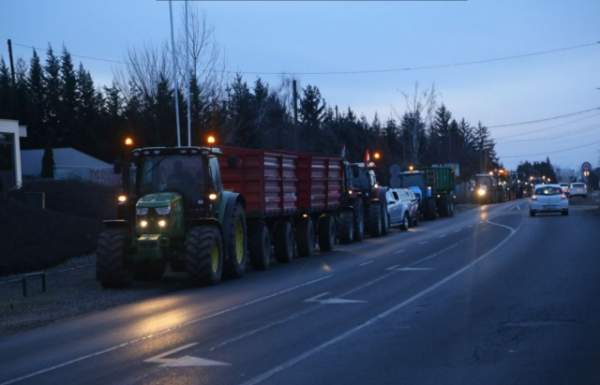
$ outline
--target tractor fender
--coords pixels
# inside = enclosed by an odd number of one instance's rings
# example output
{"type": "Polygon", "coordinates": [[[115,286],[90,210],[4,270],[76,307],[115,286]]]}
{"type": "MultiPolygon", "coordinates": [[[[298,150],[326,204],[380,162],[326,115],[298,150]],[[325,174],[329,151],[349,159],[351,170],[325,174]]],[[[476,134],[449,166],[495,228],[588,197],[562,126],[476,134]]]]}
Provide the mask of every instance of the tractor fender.
{"type": "Polygon", "coordinates": [[[104,220],[103,223],[109,228],[125,228],[133,232],[134,228],[133,224],[130,222],[126,220],[122,219],[118,219],[116,220],[104,220]]]}

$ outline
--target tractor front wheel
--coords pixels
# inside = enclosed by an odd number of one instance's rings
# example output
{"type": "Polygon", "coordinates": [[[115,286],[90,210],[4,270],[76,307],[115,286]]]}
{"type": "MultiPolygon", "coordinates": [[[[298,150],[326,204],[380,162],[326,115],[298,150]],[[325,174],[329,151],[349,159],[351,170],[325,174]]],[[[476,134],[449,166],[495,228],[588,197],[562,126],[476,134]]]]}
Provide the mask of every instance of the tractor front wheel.
{"type": "Polygon", "coordinates": [[[229,278],[238,278],[243,276],[246,268],[247,254],[247,227],[243,208],[238,202],[234,207],[230,215],[229,232],[227,243],[227,255],[228,257],[224,266],[224,273],[229,278]]]}
{"type": "Polygon", "coordinates": [[[96,254],[96,276],[98,280],[104,288],[119,288],[131,286],[132,280],[132,273],[129,268],[125,264],[124,257],[126,244],[130,240],[131,234],[128,229],[120,228],[109,228],[102,232],[99,236],[96,254]]]}
{"type": "Polygon", "coordinates": [[[213,226],[197,226],[188,231],[186,242],[186,269],[194,284],[200,286],[214,285],[220,282],[222,276],[223,266],[223,250],[221,234],[217,228],[213,226]]]}

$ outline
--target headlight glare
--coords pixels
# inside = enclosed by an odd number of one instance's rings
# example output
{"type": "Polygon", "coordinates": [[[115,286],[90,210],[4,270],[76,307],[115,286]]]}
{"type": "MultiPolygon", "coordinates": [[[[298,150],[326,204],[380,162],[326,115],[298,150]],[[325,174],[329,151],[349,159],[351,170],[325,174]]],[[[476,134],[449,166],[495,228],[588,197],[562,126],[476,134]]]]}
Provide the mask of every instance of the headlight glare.
{"type": "Polygon", "coordinates": [[[166,227],[166,222],[165,220],[162,220],[158,221],[159,228],[160,227],[162,228],[166,227]]]}
{"type": "Polygon", "coordinates": [[[142,221],[140,221],[140,227],[142,228],[146,228],[148,226],[148,222],[144,220],[142,221]]]}

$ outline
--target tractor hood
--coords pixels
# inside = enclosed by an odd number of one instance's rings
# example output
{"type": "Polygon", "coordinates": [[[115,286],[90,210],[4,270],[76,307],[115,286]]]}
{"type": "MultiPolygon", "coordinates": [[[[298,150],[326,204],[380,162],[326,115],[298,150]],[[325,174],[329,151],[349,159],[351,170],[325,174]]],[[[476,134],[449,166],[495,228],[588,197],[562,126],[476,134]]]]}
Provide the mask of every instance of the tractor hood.
{"type": "Polygon", "coordinates": [[[150,208],[170,206],[177,201],[181,201],[182,197],[179,193],[169,192],[164,192],[160,193],[155,193],[146,195],[139,199],[136,206],[150,208]]]}

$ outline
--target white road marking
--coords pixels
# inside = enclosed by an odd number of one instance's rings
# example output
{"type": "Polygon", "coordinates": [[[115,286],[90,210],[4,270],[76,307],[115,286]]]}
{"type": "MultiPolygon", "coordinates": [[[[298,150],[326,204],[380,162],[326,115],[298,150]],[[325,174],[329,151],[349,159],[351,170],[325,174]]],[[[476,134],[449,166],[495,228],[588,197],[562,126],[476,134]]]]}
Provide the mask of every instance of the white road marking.
{"type": "Polygon", "coordinates": [[[474,225],[469,225],[468,228],[472,228],[473,226],[474,225]]]}
{"type": "Polygon", "coordinates": [[[502,241],[496,246],[470,263],[424,290],[374,317],[362,324],[357,326],[338,336],[290,360],[269,370],[268,371],[245,382],[241,385],[255,385],[292,366],[302,361],[319,353],[328,347],[342,341],[361,330],[394,313],[412,303],[460,275],[496,251],[516,233],[520,227],[515,229],[488,221],[491,224],[510,229],[511,233],[502,241]]]}
{"type": "Polygon", "coordinates": [[[418,244],[420,244],[421,245],[429,243],[429,241],[424,241],[418,244]]]}
{"type": "Polygon", "coordinates": [[[186,345],[176,348],[157,356],[151,358],[144,361],[150,363],[159,363],[161,367],[175,367],[198,366],[229,366],[232,364],[200,358],[191,356],[186,356],[178,358],[173,359],[163,358],[175,353],[193,346],[197,345],[197,343],[191,343],[186,345]]]}
{"type": "Polygon", "coordinates": [[[356,300],[337,298],[319,299],[322,297],[330,293],[326,292],[306,300],[303,302],[318,302],[324,304],[344,304],[359,303],[366,302],[361,300],[356,300]]]}
{"type": "Polygon", "coordinates": [[[521,210],[521,209],[520,205],[515,205],[508,209],[508,211],[515,210],[515,209],[517,210],[521,210]]]}
{"type": "Polygon", "coordinates": [[[463,229],[458,229],[454,231],[456,233],[461,231],[463,229]]]}
{"type": "Polygon", "coordinates": [[[374,262],[375,261],[368,261],[366,262],[365,262],[359,265],[359,266],[363,266],[374,262]]]}
{"type": "Polygon", "coordinates": [[[442,238],[446,236],[446,234],[442,234],[444,235],[440,235],[439,238],[442,238]]]}
{"type": "Polygon", "coordinates": [[[405,249],[401,249],[403,250],[400,250],[394,253],[397,254],[401,253],[405,251],[405,249]]]}
{"type": "Polygon", "coordinates": [[[395,269],[400,267],[402,265],[395,265],[393,266],[386,269],[386,270],[390,271],[395,270],[395,269]]]}
{"type": "Polygon", "coordinates": [[[418,267],[401,267],[403,268],[398,267],[398,268],[393,269],[393,271],[420,271],[433,270],[433,268],[428,268],[422,267],[424,268],[418,267]]]}
{"type": "Polygon", "coordinates": [[[196,319],[184,323],[158,332],[123,343],[86,355],[25,375],[0,384],[1,385],[8,385],[45,373],[71,365],[84,360],[102,355],[131,345],[143,341],[171,332],[196,323],[222,315],[263,301],[324,280],[332,277],[332,274],[321,278],[298,285],[245,303],[240,305],[225,309],[221,311],[196,319]]]}

